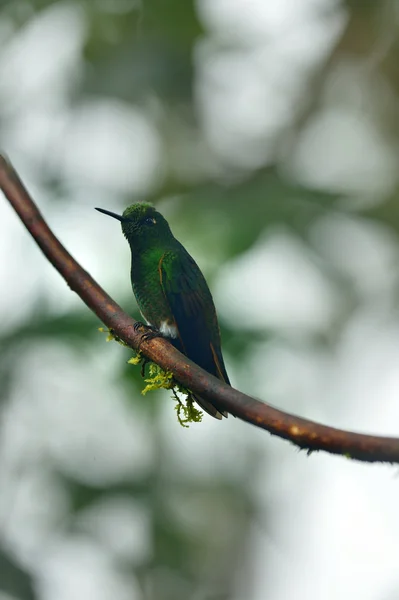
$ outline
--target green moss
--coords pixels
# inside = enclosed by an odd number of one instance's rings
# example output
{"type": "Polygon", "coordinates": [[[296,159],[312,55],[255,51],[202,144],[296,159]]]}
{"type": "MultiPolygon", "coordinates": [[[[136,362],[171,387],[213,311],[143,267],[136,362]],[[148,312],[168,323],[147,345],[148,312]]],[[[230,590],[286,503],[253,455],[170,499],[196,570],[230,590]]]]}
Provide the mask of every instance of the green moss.
{"type": "Polygon", "coordinates": [[[197,423],[202,421],[203,416],[203,412],[195,407],[193,398],[190,392],[184,391],[186,398],[182,401],[177,395],[176,391],[173,390],[175,399],[177,400],[175,407],[176,412],[178,421],[182,427],[187,428],[189,427],[189,423],[197,423]]]}
{"type": "MultiPolygon", "coordinates": [[[[202,421],[203,416],[203,412],[195,406],[193,397],[189,390],[185,389],[182,385],[175,381],[171,372],[164,371],[160,366],[151,362],[149,364],[149,377],[143,380],[147,383],[141,393],[144,395],[151,391],[164,388],[168,390],[172,390],[173,397],[176,401],[175,409],[178,421],[182,427],[188,428],[190,423],[198,423],[202,421]],[[177,393],[181,394],[185,397],[181,400],[177,393]]],[[[129,364],[142,366],[142,374],[144,377],[144,368],[148,360],[139,350],[136,354],[127,361],[129,364]]],[[[122,340],[115,335],[112,329],[106,329],[102,327],[98,330],[108,334],[106,341],[116,341],[126,347],[129,347],[122,340]]]]}
{"type": "Polygon", "coordinates": [[[149,378],[145,379],[146,387],[142,390],[142,394],[145,395],[150,391],[163,388],[168,389],[172,389],[174,386],[173,377],[173,373],[164,371],[158,365],[154,363],[149,363],[149,378]]]}
{"type": "Polygon", "coordinates": [[[113,329],[103,328],[105,327],[99,327],[98,330],[99,332],[108,334],[106,340],[106,342],[115,341],[125,347],[129,347],[122,339],[115,335],[113,329]]]}
{"type": "Polygon", "coordinates": [[[134,356],[127,361],[128,363],[136,366],[140,364],[145,360],[143,356],[140,352],[137,352],[134,356]]]}
{"type": "Polygon", "coordinates": [[[149,378],[145,379],[147,385],[142,391],[143,396],[150,391],[157,389],[165,389],[172,390],[173,398],[177,401],[175,407],[178,421],[182,427],[188,428],[190,423],[197,423],[202,421],[203,413],[194,406],[194,400],[190,392],[173,379],[173,373],[165,371],[155,363],[150,363],[149,368],[149,378]],[[183,401],[178,397],[178,392],[184,395],[183,401]]]}

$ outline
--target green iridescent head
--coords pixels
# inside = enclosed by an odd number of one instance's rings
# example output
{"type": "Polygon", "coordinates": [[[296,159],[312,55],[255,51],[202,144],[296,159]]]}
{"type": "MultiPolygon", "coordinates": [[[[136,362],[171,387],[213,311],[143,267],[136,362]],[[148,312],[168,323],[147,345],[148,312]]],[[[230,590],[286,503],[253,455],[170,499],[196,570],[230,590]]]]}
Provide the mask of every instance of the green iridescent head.
{"type": "Polygon", "coordinates": [[[145,203],[136,203],[127,207],[121,216],[113,212],[99,208],[95,209],[120,221],[123,233],[131,246],[135,248],[142,247],[151,247],[155,242],[173,238],[170,228],[166,220],[151,204],[145,203]]]}

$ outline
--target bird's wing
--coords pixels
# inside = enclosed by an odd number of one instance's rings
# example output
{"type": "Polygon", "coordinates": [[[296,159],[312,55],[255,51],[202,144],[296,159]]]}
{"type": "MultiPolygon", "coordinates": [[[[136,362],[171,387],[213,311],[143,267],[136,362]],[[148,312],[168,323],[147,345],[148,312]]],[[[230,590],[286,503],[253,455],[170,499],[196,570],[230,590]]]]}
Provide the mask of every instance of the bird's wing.
{"type": "MultiPolygon", "coordinates": [[[[183,352],[197,364],[223,381],[230,383],[225,367],[221,351],[219,328],[212,297],[205,280],[198,266],[182,246],[180,252],[167,252],[162,256],[158,267],[162,289],[174,318],[178,332],[178,338],[183,352]]],[[[208,402],[201,399],[200,404],[208,402]]],[[[214,417],[216,409],[212,406],[214,417]]],[[[209,407],[202,407],[209,412],[209,407]]]]}

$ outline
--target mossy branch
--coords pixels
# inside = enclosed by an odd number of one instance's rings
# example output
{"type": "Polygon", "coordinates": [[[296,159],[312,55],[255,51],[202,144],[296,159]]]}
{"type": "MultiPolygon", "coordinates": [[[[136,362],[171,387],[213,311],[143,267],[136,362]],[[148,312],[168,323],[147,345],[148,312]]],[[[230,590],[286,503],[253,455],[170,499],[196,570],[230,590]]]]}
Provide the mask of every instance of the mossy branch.
{"type": "Polygon", "coordinates": [[[12,206],[47,258],[61,274],[70,287],[117,337],[132,349],[139,349],[149,359],[160,366],[164,371],[173,373],[173,377],[185,388],[199,394],[206,399],[217,403],[221,408],[243,420],[291,442],[310,453],[319,450],[350,457],[361,461],[399,463],[399,439],[361,434],[333,428],[286,413],[259,401],[234,389],[206,372],[180,353],[164,339],[158,338],[147,340],[141,340],[142,333],[135,331],[134,322],[73,258],[62,245],[49,228],[15,171],[5,158],[0,156],[0,187],[12,206]]]}
{"type": "MultiPolygon", "coordinates": [[[[175,380],[172,372],[163,370],[160,366],[151,362],[149,364],[149,377],[144,380],[146,385],[142,391],[142,395],[146,395],[150,391],[161,389],[172,390],[172,396],[176,401],[175,409],[178,421],[183,427],[188,428],[190,423],[197,423],[202,421],[203,416],[203,412],[194,406],[194,400],[189,390],[185,389],[180,383],[175,380]],[[179,396],[179,392],[183,396],[182,400],[179,396]]],[[[138,351],[135,356],[128,361],[129,364],[136,365],[142,364],[142,374],[144,377],[144,369],[147,359],[138,351]]]]}
{"type": "MultiPolygon", "coordinates": [[[[188,428],[190,423],[198,423],[202,421],[203,416],[203,412],[195,406],[192,394],[174,379],[172,372],[165,371],[157,364],[149,362],[149,378],[143,380],[146,384],[141,393],[145,395],[150,391],[162,389],[172,390],[172,396],[176,401],[175,409],[178,421],[184,428],[188,428]],[[179,397],[178,392],[182,395],[183,399],[179,397]]],[[[145,367],[148,360],[139,350],[127,362],[132,365],[136,366],[141,365],[143,379],[144,377],[145,367]]],[[[106,342],[115,341],[126,347],[128,346],[116,336],[114,331],[100,327],[99,331],[107,334],[106,342]]]]}

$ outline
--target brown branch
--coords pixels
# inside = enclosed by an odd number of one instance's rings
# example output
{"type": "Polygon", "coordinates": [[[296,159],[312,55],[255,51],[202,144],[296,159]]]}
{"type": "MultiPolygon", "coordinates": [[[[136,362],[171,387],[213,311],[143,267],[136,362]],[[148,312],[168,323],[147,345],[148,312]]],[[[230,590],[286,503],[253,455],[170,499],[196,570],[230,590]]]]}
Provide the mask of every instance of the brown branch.
{"type": "MultiPolygon", "coordinates": [[[[399,462],[399,439],[359,434],[322,425],[281,411],[242,393],[225,384],[193,363],[162,338],[142,342],[141,349],[146,356],[164,369],[172,372],[177,380],[185,387],[212,401],[216,401],[221,407],[239,418],[293,443],[309,452],[319,450],[342,455],[368,462],[399,462]]],[[[0,187],[12,206],[47,258],[61,274],[72,290],[76,292],[89,308],[131,348],[137,349],[142,335],[133,328],[135,321],[123,311],[73,258],[52,233],[12,166],[0,155],[0,187]]]]}

